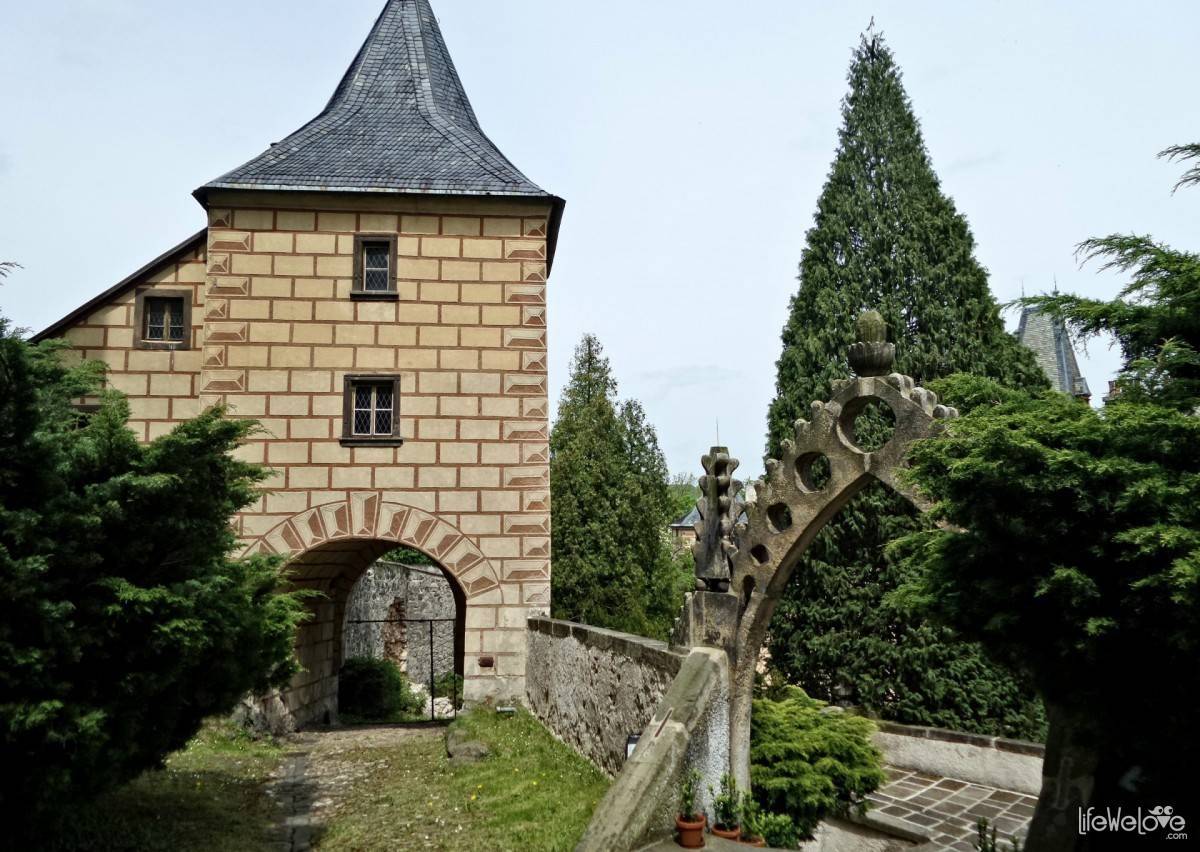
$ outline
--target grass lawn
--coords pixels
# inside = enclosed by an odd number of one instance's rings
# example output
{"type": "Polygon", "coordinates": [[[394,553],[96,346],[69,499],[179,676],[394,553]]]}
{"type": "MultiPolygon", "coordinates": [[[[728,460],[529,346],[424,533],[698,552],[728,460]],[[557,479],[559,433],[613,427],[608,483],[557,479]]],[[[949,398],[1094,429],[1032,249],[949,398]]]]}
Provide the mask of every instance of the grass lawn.
{"type": "Polygon", "coordinates": [[[367,749],[348,753],[344,759],[379,762],[368,782],[357,785],[326,827],[319,844],[320,850],[397,850],[410,849],[477,850],[570,850],[575,846],[609,781],[601,772],[550,735],[546,729],[524,710],[507,719],[483,708],[461,716],[453,725],[462,728],[470,739],[483,741],[492,753],[480,763],[450,766],[442,737],[417,740],[388,749],[367,749]]]}
{"type": "Polygon", "coordinates": [[[163,770],[149,772],[124,787],[107,794],[86,807],[62,813],[60,837],[47,839],[38,848],[60,852],[83,850],[90,852],[202,852],[239,852],[261,848],[273,823],[274,811],[263,786],[281,758],[282,750],[270,741],[255,741],[232,723],[209,723],[185,749],[171,756],[163,770]]]}

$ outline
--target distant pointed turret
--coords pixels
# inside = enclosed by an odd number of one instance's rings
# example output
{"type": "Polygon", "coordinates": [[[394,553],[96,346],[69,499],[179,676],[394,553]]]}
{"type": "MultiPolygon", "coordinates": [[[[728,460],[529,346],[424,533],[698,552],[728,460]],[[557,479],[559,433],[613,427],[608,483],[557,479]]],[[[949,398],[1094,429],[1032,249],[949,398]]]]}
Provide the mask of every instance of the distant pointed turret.
{"type": "Polygon", "coordinates": [[[1091,393],[1087,381],[1080,372],[1076,356],[1065,325],[1062,321],[1037,308],[1025,307],[1022,313],[1017,333],[1018,339],[1035,354],[1036,359],[1050,381],[1053,388],[1085,401],[1090,400],[1091,393]]]}

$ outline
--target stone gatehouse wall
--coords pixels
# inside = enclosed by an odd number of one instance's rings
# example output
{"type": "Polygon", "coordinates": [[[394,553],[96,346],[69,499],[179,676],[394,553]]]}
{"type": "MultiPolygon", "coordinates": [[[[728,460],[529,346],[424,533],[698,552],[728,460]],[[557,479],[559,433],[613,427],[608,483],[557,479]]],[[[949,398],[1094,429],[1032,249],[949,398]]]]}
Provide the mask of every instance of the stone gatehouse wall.
{"type": "Polygon", "coordinates": [[[627,735],[642,732],[678,672],[686,655],[670,649],[666,643],[637,636],[544,617],[528,618],[526,696],[530,710],[555,734],[610,775],[615,775],[625,762],[627,735]]]}
{"type": "Polygon", "coordinates": [[[454,652],[456,605],[450,583],[437,566],[407,565],[382,560],[377,562],[355,583],[347,602],[343,631],[344,658],[365,657],[391,659],[417,685],[428,689],[430,682],[430,649],[429,632],[432,626],[433,638],[432,674],[435,678],[455,671],[454,652]],[[446,619],[450,621],[423,623],[425,619],[446,619]]]}

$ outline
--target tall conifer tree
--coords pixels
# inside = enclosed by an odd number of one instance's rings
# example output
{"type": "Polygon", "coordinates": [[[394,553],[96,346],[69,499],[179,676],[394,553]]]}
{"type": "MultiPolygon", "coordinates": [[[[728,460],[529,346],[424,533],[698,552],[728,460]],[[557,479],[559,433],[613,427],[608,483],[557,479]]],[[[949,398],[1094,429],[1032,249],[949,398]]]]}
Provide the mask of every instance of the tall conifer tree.
{"type": "Polygon", "coordinates": [[[569,381],[563,392],[551,437],[552,561],[552,608],[556,617],[648,635],[663,636],[677,613],[681,599],[680,568],[672,559],[665,535],[672,511],[666,465],[654,431],[638,401],[617,402],[617,386],[598,339],[587,334],[576,349],[569,381]]]}
{"type": "MultiPolygon", "coordinates": [[[[862,309],[879,309],[897,346],[897,370],[923,382],[955,372],[977,373],[1016,387],[1043,388],[1047,382],[1030,353],[1006,332],[984,270],[973,256],[974,242],[966,221],[940,188],[893,56],[880,35],[868,31],[853,54],[837,152],[800,260],[799,290],[792,299],[777,370],[777,394],[769,409],[768,455],[778,458],[781,444],[814,400],[828,398],[831,380],[849,376],[845,350],[855,340],[854,319],[862,309]]],[[[960,643],[946,630],[915,622],[886,597],[901,579],[883,557],[883,544],[918,524],[915,511],[903,500],[878,484],[860,493],[816,539],[798,570],[771,626],[770,648],[776,666],[815,697],[860,703],[892,719],[1005,734],[1033,734],[1039,727],[1028,691],[984,658],[977,646],[960,643]]]]}

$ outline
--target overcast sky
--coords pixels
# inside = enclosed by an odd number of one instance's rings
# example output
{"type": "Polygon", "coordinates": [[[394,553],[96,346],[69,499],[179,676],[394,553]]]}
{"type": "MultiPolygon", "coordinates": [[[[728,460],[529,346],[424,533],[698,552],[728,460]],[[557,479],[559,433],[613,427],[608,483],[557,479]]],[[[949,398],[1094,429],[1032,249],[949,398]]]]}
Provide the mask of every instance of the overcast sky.
{"type": "MultiPolygon", "coordinates": [[[[1104,297],[1114,293],[1121,280],[1076,266],[1073,246],[1088,237],[1117,231],[1147,233],[1182,248],[1196,248],[1200,191],[1169,192],[1182,167],[1154,159],[1169,144],[1200,141],[1194,86],[1200,75],[1200,3],[870,2],[668,0],[583,3],[554,0],[433,0],[446,40],[485,131],[530,178],[568,201],[549,297],[552,396],[558,397],[574,345],[585,331],[598,334],[612,361],[623,395],[642,399],[674,471],[698,471],[698,457],[719,434],[750,473],[759,473],[781,329],[807,229],[833,155],[851,49],[873,15],[895,53],[944,188],[968,217],[998,300],[1059,288],[1104,297]]],[[[39,330],[205,224],[191,190],[247,160],[321,110],[382,6],[382,0],[212,0],[202,4],[120,0],[67,0],[55,3],[4,3],[0,75],[0,257],[25,265],[0,291],[0,309],[19,325],[39,330]]],[[[1082,367],[1097,398],[1114,372],[1116,353],[1094,344],[1082,367]]]]}

